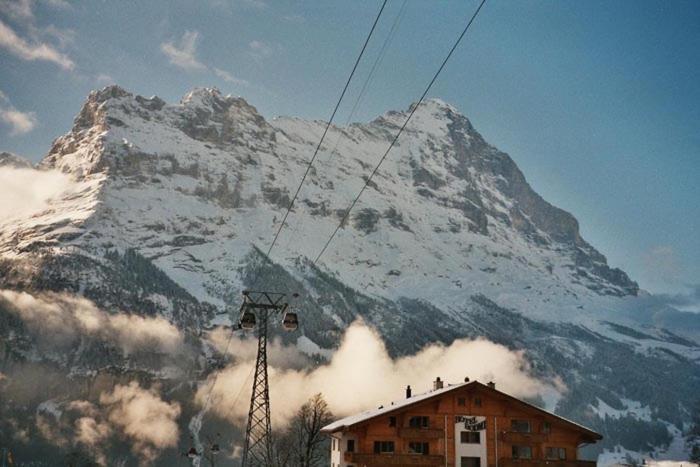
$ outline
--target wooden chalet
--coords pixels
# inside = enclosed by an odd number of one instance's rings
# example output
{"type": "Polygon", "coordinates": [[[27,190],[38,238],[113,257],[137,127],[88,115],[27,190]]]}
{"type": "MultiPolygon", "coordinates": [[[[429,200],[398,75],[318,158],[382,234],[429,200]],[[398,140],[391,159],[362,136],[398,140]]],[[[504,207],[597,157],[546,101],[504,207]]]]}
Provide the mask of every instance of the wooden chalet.
{"type": "Polygon", "coordinates": [[[413,466],[476,467],[595,467],[595,462],[579,459],[579,448],[603,439],[601,435],[587,428],[497,390],[493,383],[484,384],[474,381],[444,387],[439,377],[434,383],[433,391],[412,397],[410,386],[406,389],[406,399],[372,410],[344,418],[324,427],[322,431],[331,437],[331,467],[386,467],[413,466]]]}

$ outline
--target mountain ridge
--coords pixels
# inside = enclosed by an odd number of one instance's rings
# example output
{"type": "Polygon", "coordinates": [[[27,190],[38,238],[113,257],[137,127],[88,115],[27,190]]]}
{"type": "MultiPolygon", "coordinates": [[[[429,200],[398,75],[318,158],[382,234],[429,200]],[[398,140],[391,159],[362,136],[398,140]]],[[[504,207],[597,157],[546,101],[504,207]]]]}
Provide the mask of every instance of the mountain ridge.
{"type": "MultiPolygon", "coordinates": [[[[67,134],[58,138],[37,169],[70,175],[71,183],[38,213],[0,221],[0,275],[6,288],[34,293],[61,292],[84,296],[106,310],[164,318],[186,333],[188,345],[201,355],[186,363],[190,383],[203,380],[220,361],[200,340],[213,327],[235,323],[240,294],[260,271],[260,288],[299,293],[305,306],[299,336],[324,351],[335,349],[344,329],[358,318],[380,331],[392,356],[410,354],[431,343],[449,343],[462,337],[485,337],[511,349],[523,351],[537,377],[566,379],[570,389],[547,403],[560,414],[611,433],[621,429],[626,421],[603,416],[607,406],[633,417],[626,407],[647,406],[654,415],[634,425],[638,438],[658,447],[686,421],[694,385],[700,382],[700,350],[695,337],[657,326],[646,311],[639,309],[639,286],[622,271],[609,266],[604,256],[581,237],[577,218],[537,195],[511,157],[489,144],[456,108],[436,98],[424,102],[319,264],[312,262],[410,110],[387,112],[368,123],[333,126],[270,257],[264,255],[326,123],[284,116],[268,120],[243,98],[225,96],[213,88],[194,89],[177,104],[135,95],[115,85],[91,93],[67,134]],[[653,390],[626,382],[646,379],[653,390]],[[662,391],[666,378],[679,383],[662,391]]],[[[140,371],[168,386],[159,368],[172,362],[165,356],[139,357],[139,367],[113,347],[92,345],[88,353],[73,349],[65,373],[81,378],[91,373],[140,371]]],[[[0,321],[0,329],[31,355],[32,337],[16,320],[0,321]]],[[[615,434],[606,448],[624,442],[624,435],[615,434]]]]}

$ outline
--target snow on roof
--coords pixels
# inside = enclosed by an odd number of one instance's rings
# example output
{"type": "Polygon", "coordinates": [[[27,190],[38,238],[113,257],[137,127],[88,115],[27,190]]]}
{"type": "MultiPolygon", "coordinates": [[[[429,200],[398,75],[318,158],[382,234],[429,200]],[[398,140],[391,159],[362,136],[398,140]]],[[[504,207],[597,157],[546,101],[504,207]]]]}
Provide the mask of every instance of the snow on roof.
{"type": "Polygon", "coordinates": [[[343,418],[322,428],[323,432],[333,432],[338,430],[373,418],[386,413],[429,399],[433,397],[467,385],[472,383],[466,383],[448,385],[442,389],[434,390],[408,398],[393,402],[389,405],[385,406],[381,406],[377,409],[369,410],[343,418]]]}
{"type": "Polygon", "coordinates": [[[363,412],[343,418],[322,428],[321,432],[331,433],[342,429],[371,419],[376,417],[420,402],[462,387],[475,384],[506,396],[545,414],[552,416],[589,433],[600,439],[603,439],[600,434],[576,422],[555,414],[503,392],[474,380],[470,382],[455,384],[449,384],[442,389],[435,390],[431,391],[398,401],[394,402],[387,406],[381,406],[376,409],[363,412]]]}

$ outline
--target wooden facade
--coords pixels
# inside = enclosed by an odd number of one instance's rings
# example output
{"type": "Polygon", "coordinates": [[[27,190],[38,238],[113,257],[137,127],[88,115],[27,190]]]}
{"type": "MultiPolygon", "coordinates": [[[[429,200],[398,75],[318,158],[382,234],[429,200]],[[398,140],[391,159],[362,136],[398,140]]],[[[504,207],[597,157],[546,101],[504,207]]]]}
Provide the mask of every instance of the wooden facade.
{"type": "Polygon", "coordinates": [[[602,438],[599,434],[499,391],[495,387],[474,381],[436,390],[431,393],[406,399],[386,408],[346,418],[326,427],[324,431],[332,437],[331,467],[429,466],[460,467],[594,467],[596,463],[578,459],[578,450],[581,445],[593,443],[602,438]]]}

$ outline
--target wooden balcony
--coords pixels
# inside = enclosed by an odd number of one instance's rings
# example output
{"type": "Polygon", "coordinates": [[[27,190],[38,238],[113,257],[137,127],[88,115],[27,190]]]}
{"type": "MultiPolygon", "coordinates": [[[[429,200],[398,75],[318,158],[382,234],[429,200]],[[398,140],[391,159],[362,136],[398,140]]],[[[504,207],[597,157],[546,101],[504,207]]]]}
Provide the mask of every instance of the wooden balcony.
{"type": "Polygon", "coordinates": [[[379,467],[400,465],[403,466],[441,466],[445,465],[445,458],[441,455],[400,454],[368,454],[347,452],[343,455],[346,462],[368,467],[379,467]]]}
{"type": "Polygon", "coordinates": [[[404,427],[400,427],[399,430],[399,436],[403,438],[410,439],[420,439],[424,440],[433,439],[440,439],[444,438],[444,429],[432,428],[422,428],[404,427]]]}
{"type": "Polygon", "coordinates": [[[556,460],[534,459],[523,459],[501,458],[499,460],[498,467],[596,467],[597,463],[595,461],[575,460],[556,460]]]}
{"type": "Polygon", "coordinates": [[[501,433],[500,440],[505,442],[512,443],[540,443],[548,441],[548,434],[543,433],[523,432],[519,432],[507,431],[501,433]]]}

